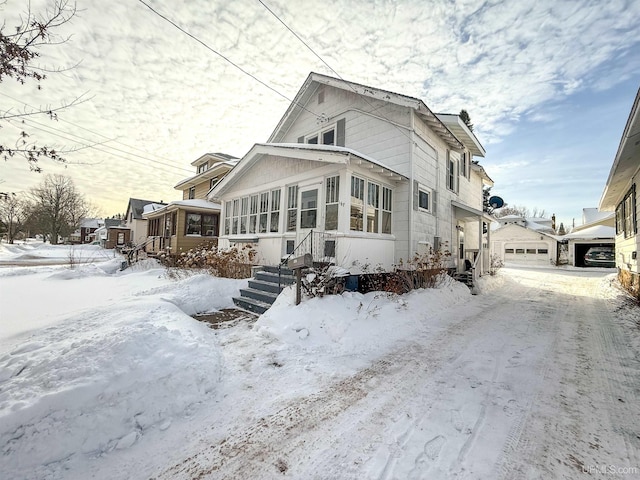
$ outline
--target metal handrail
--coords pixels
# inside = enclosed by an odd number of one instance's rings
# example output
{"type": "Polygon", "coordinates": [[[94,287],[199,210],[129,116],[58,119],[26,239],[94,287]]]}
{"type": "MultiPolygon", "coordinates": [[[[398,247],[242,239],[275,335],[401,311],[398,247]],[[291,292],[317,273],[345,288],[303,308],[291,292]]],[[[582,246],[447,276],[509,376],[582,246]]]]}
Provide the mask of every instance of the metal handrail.
{"type": "Polygon", "coordinates": [[[281,289],[281,272],[282,266],[288,264],[288,262],[297,250],[302,246],[309,236],[313,235],[313,230],[310,231],[294,248],[290,254],[278,264],[278,288],[281,289]]]}

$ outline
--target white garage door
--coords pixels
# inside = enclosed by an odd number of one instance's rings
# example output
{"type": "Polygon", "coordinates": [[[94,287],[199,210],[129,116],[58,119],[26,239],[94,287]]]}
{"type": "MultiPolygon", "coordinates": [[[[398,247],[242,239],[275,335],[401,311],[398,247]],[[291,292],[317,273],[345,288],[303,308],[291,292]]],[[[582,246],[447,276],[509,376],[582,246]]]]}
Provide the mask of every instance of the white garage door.
{"type": "Polygon", "coordinates": [[[540,266],[545,266],[550,264],[550,259],[548,245],[543,243],[536,244],[536,243],[525,244],[517,243],[507,243],[505,245],[504,258],[506,263],[522,264],[540,266]]]}

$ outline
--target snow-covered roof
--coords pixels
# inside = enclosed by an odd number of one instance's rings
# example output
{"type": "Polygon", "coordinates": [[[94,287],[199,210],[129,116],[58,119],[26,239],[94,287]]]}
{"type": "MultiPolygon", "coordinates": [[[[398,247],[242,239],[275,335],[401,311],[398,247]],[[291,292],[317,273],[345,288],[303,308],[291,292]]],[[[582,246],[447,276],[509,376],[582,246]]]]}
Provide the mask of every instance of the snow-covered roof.
{"type": "Polygon", "coordinates": [[[186,200],[182,200],[174,201],[157,209],[153,210],[145,211],[144,215],[145,217],[153,213],[159,213],[171,209],[175,207],[196,208],[202,210],[204,209],[219,212],[221,209],[221,205],[204,199],[188,199],[186,200]]]}
{"type": "Polygon", "coordinates": [[[601,211],[596,208],[583,208],[583,213],[582,218],[583,224],[587,224],[602,220],[613,216],[615,212],[607,211],[601,211]]]}
{"type": "Polygon", "coordinates": [[[96,218],[85,218],[87,219],[83,219],[80,226],[84,228],[97,228],[104,224],[104,220],[96,218]]]}
{"type": "Polygon", "coordinates": [[[602,225],[596,225],[579,231],[568,234],[562,237],[564,239],[580,239],[584,240],[599,239],[615,239],[615,227],[608,226],[602,225]]]}
{"type": "Polygon", "coordinates": [[[267,142],[276,142],[280,141],[296,119],[299,113],[304,107],[317,90],[316,85],[324,85],[350,92],[365,97],[386,102],[413,109],[437,135],[453,149],[458,150],[464,146],[462,141],[446,126],[442,120],[432,112],[422,100],[401,94],[332,77],[317,73],[311,72],[307,78],[269,138],[267,142]]]}
{"type": "Polygon", "coordinates": [[[274,155],[291,158],[321,162],[340,164],[357,163],[367,162],[380,168],[379,172],[393,181],[407,180],[406,176],[396,171],[378,160],[350,148],[330,145],[305,144],[301,143],[256,143],[243,158],[237,167],[232,170],[219,182],[213,188],[209,193],[209,198],[213,198],[222,192],[238,178],[242,175],[243,171],[250,167],[261,155],[274,155]]]}
{"type": "Polygon", "coordinates": [[[157,203],[151,203],[144,206],[142,214],[144,215],[161,209],[167,206],[167,204],[161,203],[163,204],[157,203]]]}

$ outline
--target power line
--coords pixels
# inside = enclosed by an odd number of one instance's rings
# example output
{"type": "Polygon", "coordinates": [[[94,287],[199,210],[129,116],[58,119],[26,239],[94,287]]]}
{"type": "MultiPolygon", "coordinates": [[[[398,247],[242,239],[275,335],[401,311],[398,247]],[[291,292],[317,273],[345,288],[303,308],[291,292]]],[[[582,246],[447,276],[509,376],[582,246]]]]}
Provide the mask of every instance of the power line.
{"type": "MultiPolygon", "coordinates": [[[[75,127],[86,131],[93,134],[104,138],[111,142],[119,144],[130,149],[136,150],[143,153],[148,155],[152,155],[148,152],[139,148],[124,143],[116,139],[108,137],[108,136],[77,124],[62,118],[56,118],[57,121],[61,122],[66,123],[75,127]]],[[[37,108],[27,103],[4,93],[0,92],[0,96],[1,95],[14,101],[22,104],[26,106],[35,110],[39,110],[37,108]]],[[[153,154],[157,157],[161,158],[170,162],[174,160],[158,155],[153,154]]],[[[88,142],[92,143],[97,143],[92,140],[83,139],[88,142]]],[[[176,167],[186,171],[191,171],[180,167],[176,167]]],[[[115,148],[110,146],[109,146],[109,148],[115,148]]],[[[154,160],[150,160],[153,161],[158,161],[154,160]]]]}
{"type": "MultiPolygon", "coordinates": [[[[25,123],[39,125],[41,130],[56,136],[72,141],[77,141],[56,133],[55,132],[61,132],[67,135],[80,139],[82,141],[89,143],[82,146],[89,148],[93,148],[96,143],[89,139],[87,139],[78,135],[67,132],[48,125],[43,124],[32,119],[24,119],[25,123]],[[55,131],[53,132],[45,130],[42,129],[45,128],[55,131]]],[[[192,171],[185,168],[170,164],[146,157],[101,143],[97,144],[127,155],[137,157],[148,161],[154,163],[183,171],[192,171]]]]}
{"type": "MultiPolygon", "coordinates": [[[[341,80],[356,94],[361,95],[353,87],[350,82],[346,80],[335,70],[317,53],[313,49],[310,45],[309,45],[275,13],[261,0],[258,0],[261,5],[268,11],[292,34],[315,56],[341,80]]],[[[380,116],[391,124],[403,135],[412,142],[415,143],[411,137],[399,127],[389,120],[384,115],[380,114],[380,116]]],[[[384,104],[376,107],[363,95],[362,96],[363,100],[373,109],[369,113],[373,113],[385,106],[384,104]]]]}
{"type": "MultiPolygon", "coordinates": [[[[100,148],[95,145],[89,145],[81,144],[83,148],[91,148],[106,154],[114,157],[123,159],[129,162],[135,163],[144,166],[148,166],[147,164],[119,154],[100,148]]],[[[30,125],[30,129],[31,128],[42,131],[51,135],[57,136],[66,140],[77,142],[77,140],[61,135],[50,130],[46,128],[41,127],[34,125],[30,125]]],[[[158,170],[161,170],[167,173],[175,175],[175,172],[170,172],[164,168],[160,167],[154,167],[158,170]]],[[[24,120],[25,123],[31,123],[33,120],[24,120]]],[[[175,166],[167,165],[173,168],[181,168],[175,166]]],[[[140,157],[148,161],[153,161],[153,160],[140,157]]],[[[15,121],[8,121],[12,124],[17,127],[13,122],[15,121]]],[[[129,155],[132,155],[128,152],[123,152],[129,155]]],[[[72,134],[68,135],[76,136],[72,134]]],[[[113,148],[112,146],[107,148],[113,148]]]]}
{"type": "Polygon", "coordinates": [[[320,118],[320,116],[309,110],[303,105],[297,103],[290,99],[285,95],[247,71],[237,64],[232,61],[224,55],[220,53],[198,38],[194,35],[190,33],[170,19],[157,11],[143,0],[137,0],[154,13],[197,42],[224,60],[243,73],[286,100],[291,103],[295,103],[306,111],[318,118],[320,118]]]}

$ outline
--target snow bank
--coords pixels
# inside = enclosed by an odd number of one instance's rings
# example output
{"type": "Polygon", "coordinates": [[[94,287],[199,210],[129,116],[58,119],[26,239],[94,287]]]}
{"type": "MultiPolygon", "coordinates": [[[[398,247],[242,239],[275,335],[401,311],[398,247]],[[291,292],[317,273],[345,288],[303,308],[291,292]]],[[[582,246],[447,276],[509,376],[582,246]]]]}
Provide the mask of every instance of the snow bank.
{"type": "Polygon", "coordinates": [[[470,294],[468,287],[458,282],[447,282],[438,288],[415,290],[405,295],[399,296],[382,292],[371,292],[364,295],[356,292],[346,292],[342,294],[309,299],[295,307],[295,291],[293,287],[288,287],[269,310],[258,319],[255,329],[260,336],[281,341],[283,349],[324,350],[334,355],[354,355],[363,361],[377,356],[399,340],[407,337],[408,332],[425,331],[425,322],[434,327],[438,326],[438,314],[454,303],[468,301],[470,294]]]}
{"type": "MultiPolygon", "coordinates": [[[[164,431],[170,427],[174,419],[187,417],[219,393],[222,370],[222,358],[214,330],[188,316],[193,313],[214,310],[228,305],[246,280],[231,280],[198,275],[176,282],[162,277],[163,269],[121,272],[110,277],[96,267],[84,266],[75,270],[63,269],[34,276],[55,287],[67,285],[59,291],[62,304],[66,300],[71,304],[56,306],[62,312],[76,311],[46,326],[36,321],[32,329],[13,337],[0,338],[0,448],[4,457],[0,465],[0,478],[55,478],[75,463],[133,446],[150,431],[164,431]],[[88,285],[100,290],[91,300],[93,308],[87,310],[84,298],[63,297],[63,291],[82,292],[88,285]],[[120,287],[109,291],[115,280],[120,287]]],[[[24,313],[16,316],[15,321],[31,322],[24,313]]]]}

